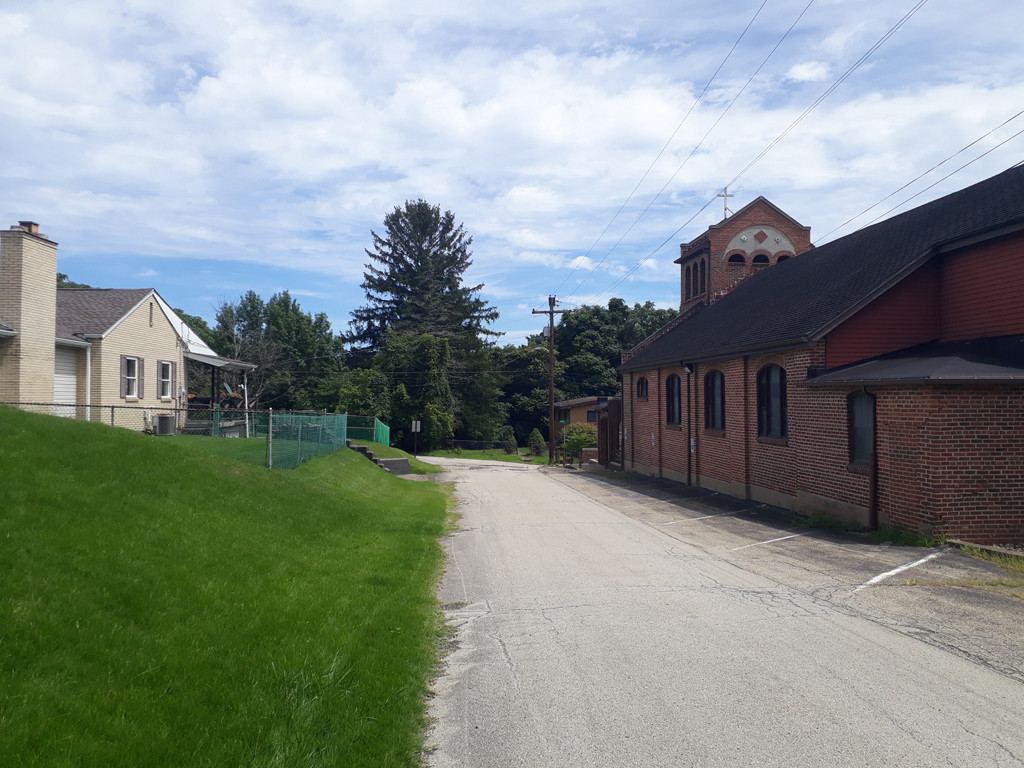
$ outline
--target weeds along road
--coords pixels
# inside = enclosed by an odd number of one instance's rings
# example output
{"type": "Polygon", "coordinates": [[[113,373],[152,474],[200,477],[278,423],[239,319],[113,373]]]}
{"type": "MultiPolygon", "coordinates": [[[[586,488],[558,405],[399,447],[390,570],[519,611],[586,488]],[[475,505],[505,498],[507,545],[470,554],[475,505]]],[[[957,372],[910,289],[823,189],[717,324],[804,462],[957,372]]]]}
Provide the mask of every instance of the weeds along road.
{"type": "Polygon", "coordinates": [[[436,725],[428,736],[427,764],[433,768],[517,766],[1019,766],[1024,765],[1024,602],[969,585],[998,580],[999,568],[965,558],[954,551],[878,545],[786,526],[788,521],[767,519],[749,503],[680,498],[665,484],[622,484],[581,473],[518,465],[438,459],[457,486],[461,528],[447,542],[448,562],[440,594],[456,636],[430,707],[436,725]]]}

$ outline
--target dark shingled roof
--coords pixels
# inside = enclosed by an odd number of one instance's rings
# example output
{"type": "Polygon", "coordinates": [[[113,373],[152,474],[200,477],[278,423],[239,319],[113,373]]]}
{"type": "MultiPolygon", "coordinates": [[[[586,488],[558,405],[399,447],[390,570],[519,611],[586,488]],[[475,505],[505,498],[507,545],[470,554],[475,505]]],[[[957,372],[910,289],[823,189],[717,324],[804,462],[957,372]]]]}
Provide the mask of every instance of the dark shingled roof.
{"type": "Polygon", "coordinates": [[[972,383],[1024,381],[1024,335],[950,342],[932,342],[831,370],[801,383],[808,386],[849,385],[879,385],[901,383],[972,383]]]}
{"type": "Polygon", "coordinates": [[[1024,166],[1013,168],[977,184],[824,245],[751,276],[723,298],[706,307],[620,366],[625,371],[795,347],[813,342],[891,287],[947,244],[1024,225],[1024,166]]]}
{"type": "Polygon", "coordinates": [[[56,329],[56,337],[70,339],[79,334],[103,334],[122,318],[135,306],[154,290],[152,289],[58,289],[57,294],[56,329]]]}

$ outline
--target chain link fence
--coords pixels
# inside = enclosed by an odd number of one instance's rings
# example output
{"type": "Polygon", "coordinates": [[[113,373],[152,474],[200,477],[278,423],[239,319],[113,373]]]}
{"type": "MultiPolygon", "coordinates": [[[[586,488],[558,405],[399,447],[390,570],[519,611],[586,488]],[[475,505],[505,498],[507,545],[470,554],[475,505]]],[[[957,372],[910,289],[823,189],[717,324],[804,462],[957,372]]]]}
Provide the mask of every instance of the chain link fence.
{"type": "Polygon", "coordinates": [[[114,405],[95,405],[5,402],[0,404],[32,412],[94,422],[160,436],[186,435],[263,440],[267,443],[267,466],[273,468],[293,468],[312,458],[345,447],[347,439],[366,440],[389,445],[389,427],[373,417],[354,416],[316,412],[258,411],[214,407],[166,408],[114,405]]]}

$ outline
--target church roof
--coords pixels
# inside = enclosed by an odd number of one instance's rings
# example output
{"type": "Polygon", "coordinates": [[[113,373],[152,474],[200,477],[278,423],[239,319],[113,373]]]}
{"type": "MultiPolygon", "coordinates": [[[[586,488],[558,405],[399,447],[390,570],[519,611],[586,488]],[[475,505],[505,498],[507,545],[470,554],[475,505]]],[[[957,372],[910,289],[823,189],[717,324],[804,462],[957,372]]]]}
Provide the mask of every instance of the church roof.
{"type": "Polygon", "coordinates": [[[815,342],[938,253],[970,242],[1024,229],[1024,165],[816,248],[799,257],[758,272],[717,301],[705,307],[626,361],[619,369],[626,371],[793,348],[815,342]]]}

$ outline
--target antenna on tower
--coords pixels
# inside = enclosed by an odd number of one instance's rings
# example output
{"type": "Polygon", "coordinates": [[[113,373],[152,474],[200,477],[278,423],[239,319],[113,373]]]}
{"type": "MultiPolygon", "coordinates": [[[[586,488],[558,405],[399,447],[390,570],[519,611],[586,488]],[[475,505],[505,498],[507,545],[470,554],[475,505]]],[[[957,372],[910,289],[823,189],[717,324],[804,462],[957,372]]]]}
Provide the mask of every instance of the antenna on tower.
{"type": "Polygon", "coordinates": [[[727,207],[728,199],[736,196],[727,192],[729,187],[725,186],[722,193],[717,194],[716,197],[723,198],[723,217],[728,218],[733,212],[727,207]]]}

